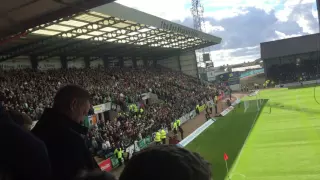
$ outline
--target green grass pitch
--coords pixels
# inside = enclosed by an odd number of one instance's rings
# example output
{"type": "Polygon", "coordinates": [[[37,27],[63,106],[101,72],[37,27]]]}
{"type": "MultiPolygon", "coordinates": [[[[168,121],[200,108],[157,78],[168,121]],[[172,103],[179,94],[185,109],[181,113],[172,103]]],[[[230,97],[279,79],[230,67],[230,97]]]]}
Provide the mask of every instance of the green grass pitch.
{"type": "MultiPolygon", "coordinates": [[[[235,108],[236,109],[225,117],[218,118],[218,120],[189,144],[186,148],[199,153],[212,164],[213,180],[254,180],[320,180],[320,105],[314,100],[314,88],[310,87],[309,88],[279,89],[266,90],[262,91],[256,96],[243,99],[246,103],[246,110],[243,102],[235,108]],[[225,151],[229,157],[228,163],[229,173],[227,173],[226,166],[223,157],[225,151]],[[259,112],[256,100],[257,98],[264,99],[259,112]]],[[[320,103],[320,87],[316,87],[316,98],[320,103]]]]}

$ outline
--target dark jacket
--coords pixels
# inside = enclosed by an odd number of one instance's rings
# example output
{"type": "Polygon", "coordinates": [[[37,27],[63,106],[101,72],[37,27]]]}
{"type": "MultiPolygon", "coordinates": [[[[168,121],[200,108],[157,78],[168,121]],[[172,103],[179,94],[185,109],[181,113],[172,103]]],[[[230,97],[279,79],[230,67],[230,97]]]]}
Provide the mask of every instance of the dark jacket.
{"type": "Polygon", "coordinates": [[[4,113],[0,113],[0,140],[1,144],[0,153],[0,179],[21,180],[49,180],[51,177],[51,172],[50,163],[46,148],[43,142],[39,140],[29,132],[25,130],[21,127],[16,124],[8,115],[4,113]]]}
{"type": "Polygon", "coordinates": [[[90,170],[99,169],[99,167],[93,158],[86,145],[84,140],[82,136],[86,134],[88,129],[85,127],[71,120],[66,116],[57,112],[52,109],[46,109],[38,122],[32,131],[33,133],[45,143],[48,150],[49,157],[51,161],[52,172],[54,180],[68,180],[72,179],[78,175],[82,170],[90,170]]]}

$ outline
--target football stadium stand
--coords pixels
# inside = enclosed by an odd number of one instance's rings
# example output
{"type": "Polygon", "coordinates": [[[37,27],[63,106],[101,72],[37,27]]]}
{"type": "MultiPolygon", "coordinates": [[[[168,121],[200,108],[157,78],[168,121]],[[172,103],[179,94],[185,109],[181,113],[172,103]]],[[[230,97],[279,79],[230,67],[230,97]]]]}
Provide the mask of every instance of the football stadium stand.
{"type": "MultiPolygon", "coordinates": [[[[86,139],[89,147],[94,155],[106,159],[100,167],[104,168],[108,162],[107,172],[121,164],[113,153],[116,147],[120,146],[131,153],[137,148],[143,148],[152,141],[156,131],[163,127],[169,132],[173,121],[180,119],[183,123],[196,115],[196,107],[203,111],[206,104],[212,103],[215,95],[219,95],[219,99],[228,91],[228,87],[202,84],[198,78],[198,70],[195,50],[221,43],[221,38],[198,31],[124,6],[116,3],[111,3],[90,10],[75,12],[68,16],[59,18],[49,22],[45,22],[34,27],[29,27],[15,36],[11,36],[3,40],[0,47],[0,97],[0,101],[6,110],[13,110],[21,112],[27,115],[34,121],[38,120],[45,108],[52,106],[53,97],[59,88],[67,84],[76,84],[88,90],[92,98],[94,112],[85,118],[84,125],[91,128],[86,139]],[[138,146],[132,145],[138,141],[138,146]]],[[[11,32],[8,28],[3,34],[11,32]]]]}
{"type": "Polygon", "coordinates": [[[282,84],[295,82],[300,81],[310,81],[314,80],[319,79],[319,53],[318,44],[319,34],[313,34],[309,35],[303,36],[268,42],[264,42],[260,44],[261,50],[261,59],[263,60],[266,77],[267,79],[271,79],[278,83],[282,84]]]}

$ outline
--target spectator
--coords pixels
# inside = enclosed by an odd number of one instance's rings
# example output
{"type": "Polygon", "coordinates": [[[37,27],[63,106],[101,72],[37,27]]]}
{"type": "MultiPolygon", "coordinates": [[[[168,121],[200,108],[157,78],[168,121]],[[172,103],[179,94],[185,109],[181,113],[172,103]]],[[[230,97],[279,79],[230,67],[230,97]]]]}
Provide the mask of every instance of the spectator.
{"type": "Polygon", "coordinates": [[[44,144],[21,126],[21,125],[15,123],[24,120],[14,119],[11,118],[22,118],[21,112],[17,117],[9,116],[2,108],[2,111],[0,107],[0,138],[1,143],[0,166],[0,179],[21,180],[21,179],[28,180],[51,180],[51,170],[50,163],[46,148],[44,144]]]}
{"type": "MultiPolygon", "coordinates": [[[[228,88],[222,85],[204,85],[198,79],[170,69],[161,67],[155,68],[142,68],[136,69],[120,68],[106,69],[98,68],[93,70],[89,68],[81,69],[59,69],[43,71],[33,70],[28,69],[24,70],[17,70],[19,69],[4,71],[0,70],[0,93],[7,97],[3,100],[3,107],[8,110],[12,110],[24,113],[29,116],[33,120],[39,120],[44,111],[44,115],[52,114],[56,114],[55,119],[66,113],[64,112],[54,113],[57,110],[45,108],[52,107],[54,100],[53,98],[59,88],[71,83],[76,84],[88,90],[93,106],[111,101],[113,110],[120,112],[119,116],[114,119],[109,120],[108,117],[102,118],[98,118],[97,124],[89,128],[86,138],[86,144],[91,150],[95,149],[94,154],[104,158],[112,154],[116,147],[120,145],[124,149],[130,145],[136,140],[140,140],[150,136],[153,132],[157,131],[164,125],[170,131],[172,122],[193,110],[196,105],[202,105],[205,100],[210,100],[212,96],[220,91],[224,91],[228,88]],[[145,98],[144,93],[151,92],[157,95],[159,101],[149,100],[145,98]],[[104,149],[106,144],[108,148],[107,152],[104,149]],[[95,142],[92,144],[93,138],[95,142]]],[[[91,107],[88,114],[94,113],[94,109],[91,107]]]]}
{"type": "Polygon", "coordinates": [[[120,180],[130,180],[134,179],[145,180],[211,180],[211,169],[209,163],[204,160],[198,154],[194,153],[182,148],[180,148],[175,145],[159,145],[146,148],[132,157],[123,171],[119,179],[120,180]]]}
{"type": "Polygon", "coordinates": [[[23,113],[17,112],[19,111],[10,110],[8,111],[7,112],[8,116],[14,121],[15,121],[15,123],[22,127],[26,130],[29,131],[31,130],[32,122],[32,121],[29,116],[23,113]]]}
{"type": "Polygon", "coordinates": [[[53,179],[68,180],[75,178],[78,173],[83,170],[94,170],[99,168],[99,167],[92,157],[85,144],[85,142],[81,135],[85,135],[87,133],[87,129],[80,124],[88,113],[90,107],[89,100],[89,94],[86,90],[74,85],[68,85],[59,90],[54,99],[53,108],[49,108],[45,110],[41,118],[32,131],[32,132],[46,144],[53,172],[53,179]]]}

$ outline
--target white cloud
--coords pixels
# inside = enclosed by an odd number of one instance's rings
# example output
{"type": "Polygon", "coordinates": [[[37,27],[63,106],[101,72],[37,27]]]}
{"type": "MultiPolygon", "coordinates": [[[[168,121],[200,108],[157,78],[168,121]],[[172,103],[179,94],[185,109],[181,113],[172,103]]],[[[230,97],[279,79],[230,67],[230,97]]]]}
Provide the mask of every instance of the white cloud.
{"type": "Polygon", "coordinates": [[[241,15],[247,14],[248,12],[249,11],[245,8],[254,8],[263,10],[267,13],[269,14],[272,10],[276,10],[278,6],[282,4],[284,0],[206,0],[202,1],[205,6],[205,11],[204,16],[207,17],[212,17],[217,20],[220,20],[228,18],[232,18],[241,15]],[[212,12],[211,9],[215,9],[212,12]]]}
{"type": "Polygon", "coordinates": [[[315,19],[319,18],[318,17],[318,13],[317,10],[313,9],[312,10],[312,14],[315,19]]]}
{"type": "Polygon", "coordinates": [[[276,12],[276,17],[277,17],[279,21],[286,22],[287,22],[290,15],[292,15],[293,9],[300,6],[300,5],[313,3],[316,1],[312,0],[286,0],[284,4],[283,3],[284,8],[276,12]]]}
{"type": "MultiPolygon", "coordinates": [[[[235,64],[244,62],[253,61],[259,58],[260,58],[259,50],[260,46],[250,46],[252,47],[247,47],[231,49],[211,50],[210,53],[211,60],[213,61],[215,66],[221,66],[227,64],[232,65],[230,64],[235,64]],[[253,52],[251,53],[245,53],[242,55],[234,55],[232,54],[237,52],[253,52]],[[257,51],[259,53],[254,53],[257,51]]],[[[198,52],[197,51],[197,56],[201,56],[202,55],[202,51],[198,52]]]]}
{"type": "MultiPolygon", "coordinates": [[[[233,64],[245,61],[252,61],[260,57],[259,42],[281,39],[299,36],[303,34],[308,34],[315,33],[317,30],[314,23],[317,19],[318,15],[316,10],[311,7],[315,5],[315,0],[200,0],[204,6],[204,16],[206,20],[204,29],[206,33],[219,35],[224,39],[220,46],[222,49],[211,51],[211,56],[216,66],[227,64],[233,64]],[[244,16],[246,24],[240,25],[230,25],[230,23],[235,22],[233,18],[237,18],[237,22],[242,22],[244,16]],[[264,18],[268,26],[260,25],[265,22],[259,23],[258,17],[264,18]],[[244,43],[249,38],[253,43],[244,43]],[[254,9],[264,10],[262,11],[251,11],[254,9]],[[263,26],[263,28],[257,28],[257,26],[263,26]],[[232,49],[227,47],[239,47],[232,49]],[[254,47],[249,45],[254,44],[254,47]],[[248,23],[252,21],[255,23],[248,23]],[[312,9],[306,9],[310,7],[312,9]],[[245,47],[242,46],[251,46],[245,47]]],[[[118,0],[117,2],[142,11],[171,21],[178,20],[184,24],[190,26],[192,21],[190,9],[191,0],[161,0],[156,1],[144,0],[118,0]]]]}
{"type": "Polygon", "coordinates": [[[134,8],[147,13],[153,15],[163,18],[167,20],[179,20],[183,21],[187,17],[191,16],[191,12],[189,8],[185,8],[189,3],[190,5],[190,0],[156,0],[158,1],[152,0],[153,1],[147,0],[117,0],[116,2],[124,5],[130,7],[134,8]]]}
{"type": "Polygon", "coordinates": [[[214,19],[219,21],[224,19],[231,18],[241,15],[247,14],[248,12],[249,11],[235,8],[230,8],[232,9],[225,9],[213,11],[207,12],[206,10],[204,13],[204,17],[210,17],[214,18],[214,19]]]}
{"type": "Polygon", "coordinates": [[[272,40],[285,39],[295,37],[301,36],[301,34],[292,34],[288,35],[284,33],[279,31],[275,31],[275,32],[278,37],[275,39],[272,40]]]}
{"type": "Polygon", "coordinates": [[[233,7],[231,8],[240,7],[254,7],[267,10],[271,9],[271,8],[280,3],[282,2],[278,0],[238,0],[203,0],[202,2],[208,7],[215,7],[224,8],[233,7]]]}
{"type": "Polygon", "coordinates": [[[304,16],[300,16],[297,21],[297,23],[302,29],[304,33],[311,34],[316,33],[317,30],[312,28],[311,26],[310,28],[310,23],[308,19],[307,20],[304,16]]]}
{"type": "Polygon", "coordinates": [[[225,30],[224,27],[220,26],[216,26],[212,25],[210,21],[206,21],[202,26],[203,31],[207,33],[214,33],[219,31],[223,31],[225,30]]]}

